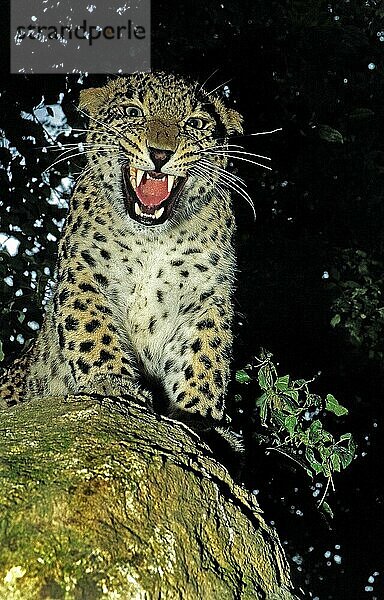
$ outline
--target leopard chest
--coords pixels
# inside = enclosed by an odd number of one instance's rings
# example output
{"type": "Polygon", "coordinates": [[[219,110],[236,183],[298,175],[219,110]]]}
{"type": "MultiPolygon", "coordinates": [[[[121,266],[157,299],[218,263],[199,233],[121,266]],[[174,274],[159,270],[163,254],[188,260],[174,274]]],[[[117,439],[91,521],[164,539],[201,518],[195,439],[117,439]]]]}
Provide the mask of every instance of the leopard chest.
{"type": "Polygon", "coordinates": [[[115,306],[119,306],[123,327],[129,342],[140,361],[151,372],[160,362],[166,347],[177,336],[180,348],[187,344],[193,324],[206,310],[206,305],[220,286],[220,274],[223,268],[219,263],[218,255],[195,240],[193,244],[179,237],[172,236],[130,244],[130,249],[123,258],[115,262],[115,271],[112,278],[115,282],[109,293],[115,298],[115,306]]]}

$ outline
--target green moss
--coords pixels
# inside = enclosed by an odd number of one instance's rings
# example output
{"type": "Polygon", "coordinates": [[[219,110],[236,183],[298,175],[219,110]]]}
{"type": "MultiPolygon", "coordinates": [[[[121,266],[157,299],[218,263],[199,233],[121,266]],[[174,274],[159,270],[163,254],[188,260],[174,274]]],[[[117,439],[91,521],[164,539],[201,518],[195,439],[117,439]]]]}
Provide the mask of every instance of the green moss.
{"type": "Polygon", "coordinates": [[[181,426],[157,419],[132,405],[124,415],[93,403],[73,399],[66,402],[31,403],[1,414],[5,435],[0,442],[1,467],[0,474],[0,600],[63,600],[110,598],[116,600],[164,598],[165,600],[207,598],[231,599],[241,591],[243,598],[272,598],[276,589],[282,598],[291,599],[289,576],[285,566],[277,573],[281,550],[245,491],[235,485],[224,468],[212,459],[207,448],[190,438],[181,426]]]}

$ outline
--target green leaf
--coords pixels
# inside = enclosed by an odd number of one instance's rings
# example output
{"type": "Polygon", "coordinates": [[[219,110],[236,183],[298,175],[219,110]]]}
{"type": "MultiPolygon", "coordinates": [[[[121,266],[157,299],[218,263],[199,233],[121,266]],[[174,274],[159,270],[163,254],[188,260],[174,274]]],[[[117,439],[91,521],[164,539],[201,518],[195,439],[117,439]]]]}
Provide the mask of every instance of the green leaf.
{"type": "Polygon", "coordinates": [[[248,383],[252,381],[251,377],[248,374],[245,370],[240,370],[236,372],[235,378],[237,382],[242,383],[248,383]]]}
{"type": "Polygon", "coordinates": [[[272,412],[271,417],[276,425],[280,428],[280,427],[284,427],[285,419],[286,418],[283,413],[279,410],[277,409],[273,409],[272,412]]]}
{"type": "Polygon", "coordinates": [[[267,396],[268,395],[264,392],[262,395],[257,398],[255,402],[256,406],[261,407],[266,400],[267,396]]]}
{"type": "Polygon", "coordinates": [[[275,385],[276,389],[280,391],[284,391],[288,388],[289,384],[289,375],[285,375],[285,376],[280,377],[276,380],[275,385]]]}
{"type": "Polygon", "coordinates": [[[273,382],[272,379],[270,370],[271,369],[267,366],[260,368],[258,374],[258,381],[260,386],[263,390],[267,390],[271,387],[273,382]]]}
{"type": "Polygon", "coordinates": [[[310,445],[309,444],[309,441],[308,430],[304,431],[301,430],[297,435],[298,440],[306,446],[310,445]]]}
{"type": "Polygon", "coordinates": [[[309,439],[310,439],[312,443],[316,443],[322,439],[323,427],[321,422],[318,418],[317,420],[313,421],[309,429],[309,439]]]}
{"type": "Polygon", "coordinates": [[[266,390],[267,388],[265,375],[262,369],[260,369],[258,373],[258,382],[261,389],[266,390]]]}
{"type": "Polygon", "coordinates": [[[319,135],[320,138],[332,143],[342,143],[344,142],[343,135],[337,130],[327,125],[319,125],[318,129],[319,135]]]}
{"type": "Polygon", "coordinates": [[[327,461],[327,460],[332,452],[332,448],[331,447],[321,444],[318,446],[318,450],[322,460],[324,461],[322,462],[327,461]]]}
{"type": "Polygon", "coordinates": [[[340,437],[340,441],[348,441],[347,449],[346,447],[340,445],[336,445],[335,449],[340,459],[342,468],[346,468],[351,463],[355,456],[356,448],[354,441],[350,433],[346,433],[340,437]]]}
{"type": "Polygon", "coordinates": [[[1,339],[0,341],[0,361],[1,363],[4,359],[4,355],[2,345],[1,339]]]}
{"type": "Polygon", "coordinates": [[[349,441],[348,446],[348,451],[354,454],[352,455],[354,456],[356,452],[356,445],[353,438],[352,437],[349,441]]]}
{"type": "Polygon", "coordinates": [[[291,436],[294,434],[297,422],[297,418],[295,416],[291,415],[288,416],[284,418],[284,425],[287,430],[291,436]]]}
{"type": "Polygon", "coordinates": [[[307,447],[305,453],[305,455],[311,467],[315,472],[317,474],[322,473],[323,471],[323,465],[319,462],[316,460],[313,449],[309,447],[307,447]]]}
{"type": "Polygon", "coordinates": [[[287,396],[293,400],[296,404],[298,404],[299,398],[299,393],[297,390],[291,389],[286,389],[288,390],[284,390],[284,397],[287,396]]]}
{"type": "Polygon", "coordinates": [[[259,411],[261,422],[264,425],[266,421],[267,416],[268,404],[268,397],[266,393],[263,393],[256,401],[256,405],[259,409],[259,411]]]}
{"type": "Polygon", "coordinates": [[[338,453],[342,468],[344,469],[350,465],[355,455],[354,451],[351,452],[350,450],[341,448],[338,453]]]}
{"type": "Polygon", "coordinates": [[[332,435],[327,431],[323,429],[321,437],[322,442],[324,443],[328,442],[333,444],[334,443],[334,439],[332,435]]]}
{"type": "Polygon", "coordinates": [[[335,314],[333,318],[332,318],[330,323],[332,327],[336,327],[341,321],[341,317],[340,314],[335,314]]]}
{"type": "Polygon", "coordinates": [[[298,411],[297,405],[287,396],[285,392],[283,394],[283,392],[279,394],[281,401],[281,408],[285,413],[289,413],[291,415],[296,415],[298,411]]]}
{"type": "Polygon", "coordinates": [[[348,413],[348,409],[347,409],[338,403],[338,402],[333,395],[329,394],[326,397],[326,402],[325,409],[330,412],[334,413],[336,416],[340,416],[347,415],[348,413]]]}
{"type": "Polygon", "coordinates": [[[332,454],[330,458],[332,467],[336,472],[340,472],[341,468],[341,463],[340,458],[336,452],[332,454]]]}
{"type": "Polygon", "coordinates": [[[333,511],[332,510],[329,504],[325,501],[319,507],[324,513],[332,518],[334,517],[333,511]]]}

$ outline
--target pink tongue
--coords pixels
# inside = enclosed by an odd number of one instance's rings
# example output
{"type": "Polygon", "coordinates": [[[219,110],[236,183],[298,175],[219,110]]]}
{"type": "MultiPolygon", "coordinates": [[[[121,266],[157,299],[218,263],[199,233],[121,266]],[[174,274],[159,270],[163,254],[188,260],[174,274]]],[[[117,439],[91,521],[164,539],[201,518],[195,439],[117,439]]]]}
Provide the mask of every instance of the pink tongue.
{"type": "Polygon", "coordinates": [[[148,179],[144,176],[140,184],[136,189],[136,194],[143,205],[148,206],[158,206],[165,200],[169,197],[170,193],[168,193],[167,176],[163,182],[159,179],[148,179]]]}

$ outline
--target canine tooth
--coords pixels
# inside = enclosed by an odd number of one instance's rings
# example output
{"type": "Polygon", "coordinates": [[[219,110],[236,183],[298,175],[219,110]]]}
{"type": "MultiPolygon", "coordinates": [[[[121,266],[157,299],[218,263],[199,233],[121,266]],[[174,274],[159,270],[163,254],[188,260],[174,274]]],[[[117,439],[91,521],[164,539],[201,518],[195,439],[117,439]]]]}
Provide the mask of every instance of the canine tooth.
{"type": "Polygon", "coordinates": [[[136,169],[134,167],[130,167],[130,174],[131,178],[135,178],[136,174],[136,169]]]}
{"type": "Polygon", "coordinates": [[[162,215],[164,211],[164,207],[161,207],[161,208],[155,211],[155,215],[156,219],[159,219],[162,215]]]}
{"type": "Polygon", "coordinates": [[[137,169],[136,172],[136,187],[140,187],[139,186],[141,182],[145,172],[143,170],[139,169],[137,169]]]}
{"type": "Polygon", "coordinates": [[[139,216],[142,214],[142,211],[137,202],[136,201],[134,207],[136,215],[139,216]]]}
{"type": "Polygon", "coordinates": [[[175,178],[174,176],[168,175],[168,194],[171,191],[174,184],[174,180],[175,178]]]}
{"type": "Polygon", "coordinates": [[[134,190],[136,186],[136,181],[135,177],[132,177],[131,175],[130,180],[131,184],[133,188],[134,190]]]}

